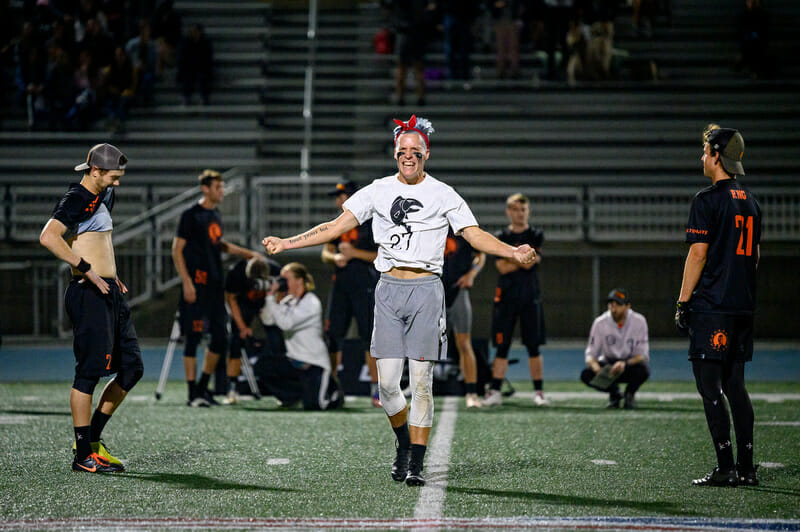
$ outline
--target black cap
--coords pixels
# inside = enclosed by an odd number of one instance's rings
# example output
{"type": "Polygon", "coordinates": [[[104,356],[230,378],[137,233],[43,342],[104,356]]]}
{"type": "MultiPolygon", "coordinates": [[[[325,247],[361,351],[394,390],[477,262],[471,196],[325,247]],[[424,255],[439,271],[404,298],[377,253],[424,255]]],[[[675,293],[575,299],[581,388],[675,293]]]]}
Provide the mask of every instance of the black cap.
{"type": "Polygon", "coordinates": [[[711,148],[720,153],[720,158],[723,166],[729,173],[737,175],[746,175],[741,162],[744,150],[744,143],[742,135],[735,129],[724,128],[712,129],[708,134],[708,142],[711,148]]]}
{"type": "Polygon", "coordinates": [[[358,185],[353,182],[349,180],[348,180],[337,183],[334,189],[328,192],[328,195],[332,196],[336,196],[343,193],[349,196],[353,195],[358,189],[358,185]]]}
{"type": "Polygon", "coordinates": [[[624,305],[630,304],[629,294],[626,289],[620,288],[615,288],[609,292],[607,298],[607,302],[615,301],[619,304],[624,305]]]}
{"type": "Polygon", "coordinates": [[[124,170],[127,163],[127,157],[116,147],[106,143],[98,144],[91,148],[88,154],[85,162],[75,166],[74,170],[77,171],[89,170],[90,168],[95,167],[105,170],[124,170]]]}

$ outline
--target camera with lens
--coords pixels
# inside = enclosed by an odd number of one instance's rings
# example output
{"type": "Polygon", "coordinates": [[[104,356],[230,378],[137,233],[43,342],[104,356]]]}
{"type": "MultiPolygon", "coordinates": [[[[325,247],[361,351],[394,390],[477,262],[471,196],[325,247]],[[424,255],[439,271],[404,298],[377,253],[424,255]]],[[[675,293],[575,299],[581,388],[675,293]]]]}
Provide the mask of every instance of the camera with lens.
{"type": "Polygon", "coordinates": [[[285,278],[280,276],[272,276],[265,279],[252,279],[251,282],[254,289],[262,291],[269,292],[273,283],[276,282],[278,283],[278,292],[288,292],[288,286],[287,282],[285,278]]]}

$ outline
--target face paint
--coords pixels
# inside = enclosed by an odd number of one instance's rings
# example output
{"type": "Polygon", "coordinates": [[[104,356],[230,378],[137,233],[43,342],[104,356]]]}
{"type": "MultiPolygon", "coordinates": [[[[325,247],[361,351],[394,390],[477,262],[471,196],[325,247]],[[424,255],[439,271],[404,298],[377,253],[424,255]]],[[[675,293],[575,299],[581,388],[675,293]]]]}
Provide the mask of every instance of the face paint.
{"type": "Polygon", "coordinates": [[[416,152],[413,152],[414,156],[420,161],[422,160],[424,156],[422,153],[418,152],[414,151],[416,152]]]}

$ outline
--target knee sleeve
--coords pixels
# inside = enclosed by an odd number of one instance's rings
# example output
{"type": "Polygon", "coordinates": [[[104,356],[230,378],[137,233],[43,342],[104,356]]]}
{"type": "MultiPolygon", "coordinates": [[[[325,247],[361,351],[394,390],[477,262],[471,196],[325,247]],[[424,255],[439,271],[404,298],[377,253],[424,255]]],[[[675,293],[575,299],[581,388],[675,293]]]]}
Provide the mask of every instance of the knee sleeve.
{"type": "Polygon", "coordinates": [[[427,361],[418,361],[409,359],[409,372],[410,384],[412,392],[411,404],[409,414],[409,425],[420,427],[432,427],[434,406],[432,389],[433,375],[433,362],[427,361]]]}
{"type": "Polygon", "coordinates": [[[211,340],[208,347],[211,352],[216,353],[223,357],[226,355],[228,344],[227,339],[227,335],[223,332],[216,334],[212,333],[211,340]]]}
{"type": "Polygon", "coordinates": [[[80,392],[85,394],[92,395],[95,388],[99,381],[99,378],[87,378],[81,377],[76,375],[74,379],[72,387],[80,392]]]}
{"type": "Polygon", "coordinates": [[[541,356],[541,354],[539,351],[538,345],[536,346],[526,346],[528,353],[529,358],[536,358],[541,356]]]}
{"type": "Polygon", "coordinates": [[[143,365],[140,361],[137,365],[121,369],[116,375],[115,380],[125,392],[129,392],[141,378],[143,375],[143,365]]]}
{"type": "Polygon", "coordinates": [[[506,359],[508,358],[509,351],[511,346],[507,344],[502,344],[497,346],[495,354],[495,358],[506,359]]]}
{"type": "Polygon", "coordinates": [[[402,376],[405,359],[400,359],[386,358],[384,359],[377,359],[377,365],[379,385],[379,396],[385,412],[388,416],[396,415],[406,407],[406,400],[402,392],[400,384],[402,376]]]}
{"type": "Polygon", "coordinates": [[[190,333],[186,335],[185,342],[184,357],[196,358],[197,347],[200,343],[202,337],[202,333],[190,333]]]}

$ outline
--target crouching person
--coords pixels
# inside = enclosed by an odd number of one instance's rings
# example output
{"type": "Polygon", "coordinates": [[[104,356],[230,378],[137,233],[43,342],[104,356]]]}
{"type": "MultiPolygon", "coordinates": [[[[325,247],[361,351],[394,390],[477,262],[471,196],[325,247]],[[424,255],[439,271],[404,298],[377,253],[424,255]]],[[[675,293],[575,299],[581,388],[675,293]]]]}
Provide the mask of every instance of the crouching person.
{"type": "Polygon", "coordinates": [[[280,403],[286,405],[302,400],[304,410],[327,410],[341,407],[344,402],[344,397],[336,379],[332,375],[330,358],[323,337],[323,309],[319,298],[313,293],[314,281],[304,265],[293,261],[282,268],[280,280],[273,283],[266,300],[267,310],[276,324],[283,332],[286,348],[286,353],[293,370],[279,372],[282,382],[267,383],[280,403]]]}

